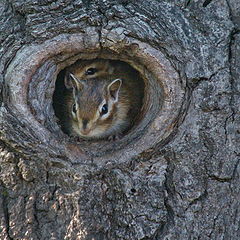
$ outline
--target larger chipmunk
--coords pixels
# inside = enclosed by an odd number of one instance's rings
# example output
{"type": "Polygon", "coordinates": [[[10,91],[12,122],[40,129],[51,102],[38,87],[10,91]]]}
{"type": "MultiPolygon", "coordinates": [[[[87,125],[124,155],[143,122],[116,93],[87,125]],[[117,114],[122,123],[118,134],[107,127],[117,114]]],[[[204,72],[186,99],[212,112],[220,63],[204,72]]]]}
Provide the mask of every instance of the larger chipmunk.
{"type": "Polygon", "coordinates": [[[104,138],[115,139],[122,135],[133,123],[142,106],[143,88],[142,83],[139,79],[138,72],[132,69],[128,64],[122,63],[118,63],[114,61],[97,59],[99,60],[87,61],[82,61],[82,63],[71,66],[65,76],[65,85],[67,89],[72,90],[65,97],[66,114],[68,115],[67,122],[64,123],[68,133],[71,135],[89,139],[104,138]]]}

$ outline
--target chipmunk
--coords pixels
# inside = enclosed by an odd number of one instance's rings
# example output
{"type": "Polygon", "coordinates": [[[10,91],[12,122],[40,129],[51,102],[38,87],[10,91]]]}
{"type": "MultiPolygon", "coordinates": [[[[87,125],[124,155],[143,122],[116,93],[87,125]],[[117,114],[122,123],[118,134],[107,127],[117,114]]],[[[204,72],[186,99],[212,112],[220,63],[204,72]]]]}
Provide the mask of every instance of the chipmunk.
{"type": "Polygon", "coordinates": [[[65,87],[72,92],[67,94],[65,99],[66,103],[66,110],[68,117],[65,127],[70,135],[73,135],[88,139],[104,138],[113,139],[117,139],[132,125],[137,113],[139,113],[142,104],[143,92],[142,81],[139,81],[139,76],[138,72],[134,70],[127,64],[114,61],[97,59],[99,60],[87,61],[82,61],[79,68],[79,63],[69,68],[65,78],[65,87]]]}
{"type": "Polygon", "coordinates": [[[75,77],[79,79],[88,79],[98,77],[105,76],[108,74],[113,74],[114,70],[116,71],[116,66],[114,66],[113,62],[110,63],[110,60],[100,59],[96,59],[94,60],[80,60],[78,61],[68,68],[68,71],[74,74],[75,77]]]}

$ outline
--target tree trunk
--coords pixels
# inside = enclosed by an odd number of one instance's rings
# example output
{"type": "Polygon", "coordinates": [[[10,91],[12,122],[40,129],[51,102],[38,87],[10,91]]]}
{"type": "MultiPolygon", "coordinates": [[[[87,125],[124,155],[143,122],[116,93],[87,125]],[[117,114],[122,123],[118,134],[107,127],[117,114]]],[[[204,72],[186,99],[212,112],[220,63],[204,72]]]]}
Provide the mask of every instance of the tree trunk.
{"type": "Polygon", "coordinates": [[[0,239],[100,239],[134,240],[161,239],[215,239],[240,240],[240,186],[239,181],[240,167],[239,116],[240,38],[240,0],[201,0],[197,1],[183,0],[154,1],[96,0],[61,0],[53,1],[1,0],[0,8],[0,163],[0,239]],[[144,104],[137,123],[122,139],[110,142],[104,140],[88,142],[75,140],[62,132],[52,106],[56,80],[61,77],[61,71],[79,59],[92,59],[97,57],[127,62],[141,74],[145,85],[144,104]]]}

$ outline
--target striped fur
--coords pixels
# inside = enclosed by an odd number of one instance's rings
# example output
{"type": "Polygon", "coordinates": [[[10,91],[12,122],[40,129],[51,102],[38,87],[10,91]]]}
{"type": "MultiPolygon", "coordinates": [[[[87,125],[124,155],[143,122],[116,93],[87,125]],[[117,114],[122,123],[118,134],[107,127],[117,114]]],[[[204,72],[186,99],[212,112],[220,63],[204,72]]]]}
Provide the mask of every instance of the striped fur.
{"type": "Polygon", "coordinates": [[[90,139],[97,138],[105,138],[111,136],[115,136],[122,133],[129,128],[135,116],[140,110],[143,94],[141,89],[139,86],[139,79],[134,79],[138,74],[132,74],[125,64],[123,68],[122,68],[117,65],[110,64],[108,60],[102,60],[98,59],[93,61],[82,61],[67,70],[72,72],[75,83],[71,84],[72,88],[72,95],[66,98],[66,104],[68,107],[67,113],[69,117],[69,123],[67,123],[68,128],[71,135],[75,135],[90,139]],[[114,80],[119,78],[122,80],[122,84],[119,89],[118,98],[116,102],[109,92],[109,87],[114,80]],[[99,69],[97,77],[90,76],[85,76],[86,69],[92,68],[90,67],[95,67],[99,69]],[[104,104],[108,104],[108,113],[104,115],[101,115],[101,109],[104,104]],[[72,110],[74,102],[76,105],[77,112],[73,114],[72,110]],[[119,69],[115,73],[113,69],[119,69]]]}

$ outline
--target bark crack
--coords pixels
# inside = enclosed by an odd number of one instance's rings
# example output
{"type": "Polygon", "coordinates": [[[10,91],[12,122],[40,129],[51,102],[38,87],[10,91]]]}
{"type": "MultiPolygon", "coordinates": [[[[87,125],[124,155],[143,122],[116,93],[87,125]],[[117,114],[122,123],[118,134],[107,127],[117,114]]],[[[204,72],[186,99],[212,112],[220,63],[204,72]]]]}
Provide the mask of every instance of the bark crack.
{"type": "Polygon", "coordinates": [[[204,194],[202,194],[197,198],[195,199],[191,202],[190,203],[188,207],[187,208],[187,209],[191,206],[195,204],[200,201],[205,201],[203,200],[207,199],[208,195],[207,189],[204,189],[206,190],[202,193],[204,194]]]}
{"type": "MultiPolygon", "coordinates": [[[[234,167],[232,178],[233,179],[234,179],[237,173],[237,169],[240,162],[240,160],[239,158],[234,167]]],[[[236,152],[235,154],[237,155],[236,152]]]]}
{"type": "Polygon", "coordinates": [[[39,226],[40,226],[40,222],[38,218],[37,213],[36,201],[35,199],[33,206],[33,211],[34,211],[33,215],[36,222],[37,223],[33,225],[35,225],[35,229],[36,231],[35,230],[38,240],[42,239],[41,238],[41,230],[39,226]]]}
{"type": "Polygon", "coordinates": [[[175,193],[175,191],[173,181],[174,164],[172,163],[172,159],[166,156],[167,165],[165,177],[166,178],[164,184],[166,192],[164,198],[164,205],[167,211],[167,220],[157,231],[155,235],[157,237],[153,239],[155,239],[161,240],[159,239],[164,239],[165,237],[168,233],[169,229],[173,227],[175,223],[175,214],[173,208],[169,202],[169,198],[173,198],[173,196],[175,193]]]}
{"type": "MultiPolygon", "coordinates": [[[[240,31],[238,30],[234,27],[230,33],[229,37],[228,54],[229,69],[230,75],[230,80],[231,88],[232,92],[230,102],[230,106],[232,111],[232,115],[228,117],[231,118],[234,122],[234,117],[236,113],[234,106],[234,95],[237,94],[237,89],[235,89],[235,80],[233,72],[233,68],[234,64],[233,59],[233,46],[235,42],[235,35],[239,33],[240,33],[240,31]]],[[[233,24],[234,24],[232,17],[232,11],[229,3],[228,0],[226,0],[227,6],[228,4],[230,18],[233,24]]]]}
{"type": "MultiPolygon", "coordinates": [[[[231,123],[234,123],[237,110],[235,108],[234,104],[235,100],[235,96],[239,94],[236,88],[235,83],[236,80],[234,76],[234,67],[235,69],[234,62],[234,53],[233,55],[234,49],[235,39],[235,35],[239,33],[240,31],[235,28],[237,27],[234,27],[230,33],[229,35],[228,52],[229,71],[230,77],[229,82],[230,80],[231,89],[231,93],[229,105],[230,105],[231,113],[226,119],[224,128],[225,130],[225,143],[227,143],[228,139],[228,135],[229,135],[227,127],[228,127],[229,121],[231,121],[231,123]]],[[[228,6],[229,14],[231,20],[234,25],[232,10],[230,4],[228,0],[226,0],[227,6],[228,6]]]]}
{"type": "Polygon", "coordinates": [[[3,182],[1,180],[0,182],[0,186],[2,186],[1,193],[2,191],[2,206],[5,222],[6,227],[6,231],[7,235],[10,240],[14,240],[13,239],[10,235],[10,218],[8,210],[8,194],[7,190],[4,186],[3,182]]]}

